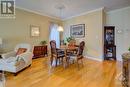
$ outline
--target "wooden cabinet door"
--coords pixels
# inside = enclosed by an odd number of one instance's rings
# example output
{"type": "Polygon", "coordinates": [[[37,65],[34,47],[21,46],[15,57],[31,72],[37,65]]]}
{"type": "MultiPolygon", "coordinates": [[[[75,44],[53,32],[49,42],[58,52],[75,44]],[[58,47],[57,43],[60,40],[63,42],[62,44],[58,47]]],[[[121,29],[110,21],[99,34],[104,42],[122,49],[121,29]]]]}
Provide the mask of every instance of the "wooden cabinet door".
{"type": "Polygon", "coordinates": [[[44,57],[47,53],[47,46],[34,46],[33,54],[34,54],[33,58],[44,57]]]}

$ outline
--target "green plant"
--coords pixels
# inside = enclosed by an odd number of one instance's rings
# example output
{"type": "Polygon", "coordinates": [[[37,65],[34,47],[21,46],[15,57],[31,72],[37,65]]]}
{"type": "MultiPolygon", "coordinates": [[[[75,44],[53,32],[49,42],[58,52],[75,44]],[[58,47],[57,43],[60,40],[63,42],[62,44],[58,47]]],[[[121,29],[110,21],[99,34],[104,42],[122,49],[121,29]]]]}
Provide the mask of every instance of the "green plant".
{"type": "Polygon", "coordinates": [[[44,40],[39,43],[42,45],[46,45],[47,43],[48,42],[44,40]]]}
{"type": "Polygon", "coordinates": [[[66,40],[68,43],[73,40],[75,40],[75,37],[74,39],[71,35],[71,37],[67,37],[66,40]]]}
{"type": "Polygon", "coordinates": [[[130,51],[130,47],[129,46],[128,51],[130,51]]]}

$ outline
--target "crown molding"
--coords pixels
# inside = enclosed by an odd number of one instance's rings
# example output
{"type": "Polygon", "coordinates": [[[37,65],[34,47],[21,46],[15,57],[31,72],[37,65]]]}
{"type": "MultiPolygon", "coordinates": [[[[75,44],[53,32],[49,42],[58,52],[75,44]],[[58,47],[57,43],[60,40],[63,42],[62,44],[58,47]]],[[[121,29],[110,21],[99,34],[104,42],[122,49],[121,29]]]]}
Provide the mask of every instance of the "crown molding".
{"type": "Polygon", "coordinates": [[[91,13],[97,11],[103,10],[104,8],[104,7],[93,10],[82,13],[74,16],[68,17],[63,19],[56,17],[45,14],[41,13],[31,10],[17,6],[16,7],[16,8],[22,10],[36,14],[43,16],[44,16],[58,20],[64,21],[69,19],[81,16],[91,13]]]}
{"type": "Polygon", "coordinates": [[[62,19],[62,21],[63,21],[73,18],[81,16],[94,12],[99,11],[104,9],[104,7],[103,7],[96,9],[82,13],[77,15],[66,18],[62,19]]]}
{"type": "Polygon", "coordinates": [[[122,8],[121,8],[110,11],[107,12],[107,14],[117,11],[125,10],[130,8],[130,6],[122,8]]]}
{"type": "Polygon", "coordinates": [[[16,8],[22,10],[36,14],[43,16],[45,16],[53,19],[60,20],[62,20],[60,18],[52,16],[45,14],[41,13],[31,10],[17,6],[16,7],[16,8]]]}

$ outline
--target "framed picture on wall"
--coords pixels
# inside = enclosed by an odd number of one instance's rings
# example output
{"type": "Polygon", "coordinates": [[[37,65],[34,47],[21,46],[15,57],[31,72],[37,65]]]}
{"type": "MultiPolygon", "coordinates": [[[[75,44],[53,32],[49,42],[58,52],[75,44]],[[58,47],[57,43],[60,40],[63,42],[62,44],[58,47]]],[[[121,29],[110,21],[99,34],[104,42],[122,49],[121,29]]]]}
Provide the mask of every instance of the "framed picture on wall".
{"type": "Polygon", "coordinates": [[[78,24],[76,25],[71,25],[70,28],[70,36],[74,37],[75,38],[81,38],[85,37],[85,24],[78,24]]]}
{"type": "Polygon", "coordinates": [[[40,27],[38,26],[31,25],[31,32],[30,30],[31,34],[31,37],[39,37],[40,35],[40,27]]]}

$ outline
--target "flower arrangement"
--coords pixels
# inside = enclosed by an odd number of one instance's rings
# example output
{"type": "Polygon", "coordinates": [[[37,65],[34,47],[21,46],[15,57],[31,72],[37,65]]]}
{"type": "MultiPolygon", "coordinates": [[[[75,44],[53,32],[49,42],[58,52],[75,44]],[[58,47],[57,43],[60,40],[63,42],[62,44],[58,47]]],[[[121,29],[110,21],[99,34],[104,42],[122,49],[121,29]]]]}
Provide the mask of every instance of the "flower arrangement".
{"type": "Polygon", "coordinates": [[[75,37],[74,39],[71,35],[71,37],[67,37],[66,40],[69,44],[70,41],[75,41],[75,37]]]}

